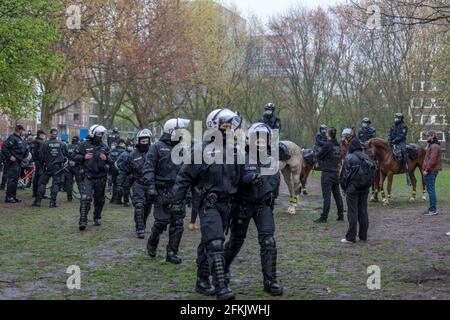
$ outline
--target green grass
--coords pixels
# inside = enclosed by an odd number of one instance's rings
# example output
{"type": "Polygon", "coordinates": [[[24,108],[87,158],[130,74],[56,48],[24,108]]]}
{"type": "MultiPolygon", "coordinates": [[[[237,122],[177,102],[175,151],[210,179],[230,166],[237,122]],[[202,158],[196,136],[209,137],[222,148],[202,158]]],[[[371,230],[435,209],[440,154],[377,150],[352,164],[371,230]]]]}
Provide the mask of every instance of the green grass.
{"type": "MultiPolygon", "coordinates": [[[[168,234],[162,236],[157,259],[148,258],[145,247],[146,241],[135,239],[132,209],[111,205],[105,207],[102,227],[89,226],[86,232],[80,233],[77,227],[78,203],[68,204],[60,197],[60,209],[31,208],[31,194],[27,191],[19,194],[25,201],[20,205],[0,205],[0,298],[35,299],[205,299],[193,290],[196,274],[195,259],[200,233],[186,230],[181,245],[182,265],[174,266],[164,262],[164,254],[168,234]],[[66,268],[71,265],[78,265],[81,269],[81,290],[66,289],[66,268]]],[[[449,298],[450,269],[448,263],[449,243],[444,234],[450,230],[450,220],[445,214],[425,220],[419,213],[424,203],[408,204],[409,192],[403,176],[395,178],[394,205],[385,209],[379,204],[370,204],[370,218],[369,243],[343,247],[339,242],[347,230],[347,223],[336,222],[334,210],[330,215],[329,224],[317,225],[312,222],[320,213],[321,205],[317,176],[315,172],[310,181],[310,196],[301,196],[297,213],[294,217],[285,213],[288,195],[282,193],[275,214],[277,229],[278,262],[279,280],[286,288],[283,299],[388,299],[412,298],[416,299],[449,298]],[[371,291],[366,288],[366,268],[374,263],[382,268],[382,290],[371,291]]],[[[239,299],[270,299],[262,290],[259,251],[255,227],[251,224],[246,242],[232,267],[231,287],[239,299]]],[[[438,178],[438,194],[448,194],[450,170],[446,170],[438,178]]],[[[448,203],[449,199],[442,199],[441,203],[448,203]]]]}

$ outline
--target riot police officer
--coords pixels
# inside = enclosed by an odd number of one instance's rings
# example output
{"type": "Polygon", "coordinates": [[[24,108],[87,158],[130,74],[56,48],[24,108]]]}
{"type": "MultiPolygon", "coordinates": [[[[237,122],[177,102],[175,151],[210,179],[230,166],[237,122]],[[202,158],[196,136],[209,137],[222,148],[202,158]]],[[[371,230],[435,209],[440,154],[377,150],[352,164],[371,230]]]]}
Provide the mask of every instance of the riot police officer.
{"type": "Polygon", "coordinates": [[[274,237],[275,229],[275,224],[273,216],[273,209],[274,201],[278,197],[280,181],[280,174],[278,170],[263,174],[261,169],[270,167],[275,160],[270,158],[271,130],[267,125],[260,123],[255,123],[248,130],[247,137],[246,160],[234,205],[230,227],[231,232],[230,239],[225,246],[225,271],[228,276],[231,263],[240,250],[247,234],[249,224],[252,218],[257,228],[263,278],[264,290],[272,295],[283,295],[283,287],[277,282],[276,275],[277,247],[274,237]]]}
{"type": "MultiPolygon", "coordinates": [[[[115,164],[110,169],[111,178],[112,182],[112,197],[110,203],[114,203],[117,204],[122,205],[122,194],[118,187],[117,178],[119,174],[119,172],[115,164]]],[[[110,151],[110,157],[112,162],[115,163],[123,152],[125,151],[126,147],[125,142],[123,139],[119,139],[116,144],[116,147],[110,151]]]]}
{"type": "Polygon", "coordinates": [[[120,135],[117,127],[114,127],[112,131],[112,134],[108,135],[107,139],[107,143],[110,148],[111,148],[112,144],[114,143],[118,144],[117,143],[120,139],[120,135]]]}
{"type": "Polygon", "coordinates": [[[230,212],[232,198],[236,193],[242,167],[235,162],[231,164],[227,162],[227,154],[231,153],[235,158],[237,149],[233,144],[227,143],[227,133],[239,127],[242,120],[238,115],[227,108],[215,110],[209,114],[206,120],[206,125],[208,129],[207,135],[203,144],[200,148],[194,145],[194,156],[199,150],[204,157],[202,164],[186,164],[182,165],[173,189],[173,202],[180,202],[186,198],[186,194],[190,186],[197,189],[199,202],[197,205],[199,209],[201,240],[197,252],[197,276],[196,291],[206,295],[216,294],[217,299],[224,300],[234,299],[234,295],[228,287],[224,271],[224,233],[230,212]],[[215,288],[210,285],[209,274],[212,274],[215,288]]]}
{"type": "Polygon", "coordinates": [[[319,132],[316,135],[315,139],[314,152],[316,153],[320,152],[321,148],[328,142],[327,136],[327,132],[328,128],[325,124],[322,124],[321,123],[319,132]]]}
{"type": "Polygon", "coordinates": [[[120,191],[122,191],[124,183],[131,182],[126,180],[131,176],[133,180],[131,187],[133,191],[132,198],[132,202],[134,206],[134,218],[136,226],[136,234],[139,239],[144,239],[145,228],[147,219],[151,209],[153,199],[148,186],[144,184],[144,169],[145,159],[150,147],[150,142],[152,135],[151,131],[147,129],[144,129],[138,132],[137,137],[136,149],[128,154],[124,152],[119,157],[120,161],[116,162],[119,172],[117,179],[117,184],[120,191]]]}
{"type": "Polygon", "coordinates": [[[406,142],[408,130],[407,126],[404,122],[404,117],[402,113],[395,113],[395,120],[390,129],[388,140],[392,147],[395,155],[400,155],[402,163],[402,168],[407,169],[408,167],[408,160],[406,150],[406,142]]]}
{"type": "Polygon", "coordinates": [[[24,127],[21,125],[16,125],[14,133],[8,137],[2,147],[2,155],[6,164],[7,180],[5,203],[19,203],[22,201],[16,197],[17,186],[21,171],[21,163],[30,159],[31,159],[31,153],[29,153],[27,142],[22,137],[25,131],[24,127]]]}
{"type": "Polygon", "coordinates": [[[80,165],[83,171],[83,184],[80,205],[80,213],[79,228],[81,232],[86,229],[88,221],[88,215],[92,200],[94,201],[94,226],[101,226],[101,215],[105,201],[105,191],[108,168],[113,164],[109,156],[109,148],[102,141],[104,136],[107,132],[106,128],[98,124],[90,127],[89,132],[89,136],[76,148],[75,153],[72,159],[76,164],[80,165]]]}
{"type": "Polygon", "coordinates": [[[175,130],[180,129],[186,129],[191,120],[177,118],[168,120],[163,127],[163,134],[159,140],[152,145],[146,156],[146,160],[144,172],[144,179],[149,188],[149,193],[154,199],[154,219],[155,219],[147,245],[148,253],[151,257],[155,257],[157,252],[157,248],[161,234],[169,227],[169,239],[167,247],[166,261],[174,264],[178,264],[183,261],[178,255],[178,251],[183,232],[183,221],[186,214],[184,199],[174,202],[169,205],[164,203],[164,199],[168,197],[176,179],[180,166],[172,161],[172,150],[180,141],[176,136],[175,130]]]}
{"type": "Polygon", "coordinates": [[[49,208],[53,208],[56,207],[56,198],[63,180],[64,174],[64,167],[67,157],[67,148],[65,143],[57,140],[58,130],[54,128],[49,131],[49,139],[43,144],[39,153],[39,162],[42,166],[42,173],[39,179],[39,183],[37,195],[33,203],[33,206],[40,207],[43,196],[49,179],[52,178],[52,183],[49,208]]]}
{"type": "Polygon", "coordinates": [[[67,193],[67,198],[68,202],[73,202],[73,186],[74,178],[81,195],[82,185],[82,173],[79,166],[77,166],[75,162],[72,158],[75,156],[75,151],[79,144],[79,136],[73,136],[71,142],[71,144],[67,145],[67,157],[69,161],[69,165],[66,169],[65,174],[65,190],[67,193]]]}
{"type": "Polygon", "coordinates": [[[271,129],[277,129],[281,132],[281,121],[275,114],[275,105],[272,103],[267,103],[265,106],[265,111],[262,118],[260,122],[267,124],[271,129]]]}
{"type": "Polygon", "coordinates": [[[367,117],[362,120],[361,124],[361,128],[359,130],[358,135],[358,139],[362,142],[360,143],[365,143],[371,139],[376,137],[376,131],[371,125],[371,120],[367,117]]]}
{"type": "MultiPolygon", "coordinates": [[[[130,203],[130,190],[132,185],[134,181],[134,179],[132,175],[128,175],[123,182],[122,181],[119,185],[119,182],[116,183],[118,184],[120,193],[122,193],[123,203],[124,207],[128,207],[130,206],[129,201],[130,203]]],[[[123,161],[125,161],[128,156],[134,151],[134,147],[133,146],[128,140],[126,143],[126,148],[124,152],[122,152],[115,163],[115,167],[119,170],[119,175],[120,173],[120,168],[123,161]]]]}
{"type": "Polygon", "coordinates": [[[37,196],[39,181],[40,176],[41,176],[43,168],[42,165],[39,160],[40,158],[40,152],[46,138],[46,134],[43,130],[39,130],[38,129],[36,138],[33,142],[31,148],[32,158],[35,164],[35,171],[33,179],[33,198],[36,198],[37,196]]]}

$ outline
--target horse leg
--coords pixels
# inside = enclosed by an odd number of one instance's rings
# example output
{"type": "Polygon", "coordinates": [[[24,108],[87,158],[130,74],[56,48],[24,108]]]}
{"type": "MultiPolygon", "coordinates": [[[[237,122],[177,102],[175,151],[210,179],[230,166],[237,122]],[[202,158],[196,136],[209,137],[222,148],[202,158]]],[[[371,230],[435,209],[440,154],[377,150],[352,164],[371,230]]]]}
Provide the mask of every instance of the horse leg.
{"type": "MultiPolygon", "coordinates": [[[[289,200],[290,204],[287,210],[288,213],[291,214],[295,214],[295,206],[293,202],[294,202],[294,195],[291,176],[291,171],[289,167],[287,165],[282,171],[284,178],[289,190],[290,198],[289,200]]],[[[295,196],[295,204],[297,200],[297,199],[295,196]]]]}
{"type": "Polygon", "coordinates": [[[427,195],[426,186],[423,174],[422,167],[420,166],[417,167],[419,168],[421,175],[422,192],[422,199],[423,201],[427,201],[428,200],[427,195]]]}
{"type": "Polygon", "coordinates": [[[388,192],[387,199],[387,203],[385,204],[390,204],[390,203],[392,199],[392,191],[393,175],[391,172],[389,175],[388,173],[387,192],[388,192]]]}
{"type": "Polygon", "coordinates": [[[371,197],[370,202],[377,202],[379,201],[378,198],[380,179],[380,172],[378,169],[372,186],[372,193],[371,197]]]}
{"type": "Polygon", "coordinates": [[[380,171],[379,184],[379,189],[381,192],[382,201],[383,205],[387,205],[387,201],[384,189],[384,185],[385,177],[386,177],[384,173],[380,171]]]}
{"type": "Polygon", "coordinates": [[[409,174],[410,174],[412,186],[413,188],[412,194],[410,198],[410,202],[414,202],[416,201],[417,187],[417,180],[414,173],[415,173],[415,169],[411,170],[409,174]]]}

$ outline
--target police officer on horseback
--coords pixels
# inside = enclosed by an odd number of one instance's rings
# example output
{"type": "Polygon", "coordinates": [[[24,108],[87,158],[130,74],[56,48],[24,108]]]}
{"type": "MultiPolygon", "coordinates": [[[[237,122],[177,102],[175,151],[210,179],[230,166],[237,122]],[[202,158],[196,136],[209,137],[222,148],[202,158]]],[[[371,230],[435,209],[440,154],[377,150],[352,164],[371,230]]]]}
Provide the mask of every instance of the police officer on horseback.
{"type": "Polygon", "coordinates": [[[315,139],[314,152],[316,153],[320,152],[321,148],[328,142],[327,136],[327,132],[328,128],[325,124],[322,124],[321,123],[319,132],[316,135],[315,139]]]}
{"type": "Polygon", "coordinates": [[[366,117],[362,120],[361,125],[361,127],[358,132],[358,137],[361,142],[361,143],[365,143],[371,139],[376,137],[376,129],[371,126],[371,120],[367,117],[366,117]]]}
{"type": "Polygon", "coordinates": [[[281,132],[281,121],[275,114],[275,105],[272,103],[267,103],[265,106],[265,111],[262,118],[259,122],[267,124],[271,129],[277,129],[281,132]]]}
{"type": "Polygon", "coordinates": [[[395,121],[390,129],[389,136],[388,140],[393,150],[395,156],[401,160],[402,168],[407,169],[408,167],[408,158],[406,148],[406,142],[408,130],[407,126],[404,122],[404,117],[402,113],[395,113],[395,121]]]}

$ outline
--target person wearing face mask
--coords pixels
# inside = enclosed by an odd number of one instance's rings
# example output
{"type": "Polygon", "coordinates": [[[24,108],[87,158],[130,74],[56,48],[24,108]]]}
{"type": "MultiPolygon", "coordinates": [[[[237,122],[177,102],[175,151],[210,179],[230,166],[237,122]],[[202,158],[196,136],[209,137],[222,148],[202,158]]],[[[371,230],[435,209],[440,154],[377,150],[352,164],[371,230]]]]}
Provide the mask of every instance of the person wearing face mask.
{"type": "Polygon", "coordinates": [[[150,147],[150,142],[152,135],[151,131],[147,129],[143,129],[137,133],[137,140],[136,149],[128,153],[124,151],[116,163],[119,173],[117,180],[118,189],[120,193],[123,193],[124,185],[131,182],[132,194],[132,201],[134,208],[134,217],[137,237],[140,239],[145,239],[145,232],[146,222],[152,206],[152,195],[150,192],[150,187],[144,183],[144,172],[146,157],[150,147]],[[132,176],[132,180],[127,180],[132,176]]]}
{"type": "Polygon", "coordinates": [[[206,119],[206,126],[208,130],[203,143],[195,145],[193,149],[193,161],[197,152],[203,155],[202,163],[183,164],[177,176],[176,181],[171,193],[173,204],[185,200],[189,187],[195,188],[198,195],[197,207],[200,221],[201,241],[197,250],[197,274],[196,291],[205,295],[215,295],[218,300],[230,300],[235,298],[233,292],[229,289],[224,270],[225,264],[224,250],[225,232],[229,218],[233,196],[236,194],[243,166],[236,161],[227,164],[229,157],[236,160],[238,149],[233,143],[226,143],[233,140],[233,130],[237,130],[241,123],[241,118],[234,112],[226,108],[213,110],[206,119]],[[212,275],[214,287],[210,283],[209,275],[212,275]]]}
{"type": "Polygon", "coordinates": [[[269,103],[265,105],[265,111],[262,118],[259,122],[267,124],[272,130],[276,129],[280,131],[281,131],[281,121],[275,114],[275,106],[273,103],[269,103]]]}
{"type": "Polygon", "coordinates": [[[328,127],[324,124],[322,124],[321,123],[319,132],[316,135],[315,140],[314,151],[315,153],[319,153],[321,149],[328,141],[327,137],[327,133],[328,127]]]}
{"type": "Polygon", "coordinates": [[[81,191],[80,210],[79,231],[85,231],[88,221],[88,215],[92,200],[94,201],[94,226],[101,226],[101,215],[105,201],[105,190],[108,171],[108,166],[114,165],[109,156],[109,147],[103,143],[103,137],[107,134],[107,129],[100,125],[92,125],[89,130],[89,136],[83,142],[79,144],[72,159],[76,164],[80,166],[83,171],[83,186],[81,191]]]}
{"type": "MultiPolygon", "coordinates": [[[[130,206],[129,201],[130,203],[130,190],[132,185],[134,181],[134,179],[132,175],[127,175],[129,176],[125,177],[123,183],[122,181],[120,186],[118,182],[117,181],[118,188],[119,186],[119,191],[121,191],[123,200],[123,205],[124,207],[128,207],[130,206]]],[[[131,142],[127,140],[126,144],[126,148],[124,152],[122,152],[115,163],[115,167],[119,170],[119,175],[120,173],[120,169],[119,169],[123,161],[125,161],[128,156],[135,150],[132,143],[131,142]]]]}
{"type": "Polygon", "coordinates": [[[55,127],[49,131],[49,139],[43,144],[39,153],[39,161],[42,166],[43,170],[39,180],[39,185],[37,195],[35,201],[33,202],[33,206],[40,207],[47,184],[51,177],[52,183],[49,208],[53,208],[57,207],[56,202],[57,195],[61,184],[62,184],[64,173],[64,166],[67,156],[67,148],[65,143],[57,140],[58,131],[55,127]]]}
{"type": "Polygon", "coordinates": [[[17,190],[17,186],[21,171],[21,162],[26,161],[29,155],[31,159],[31,153],[29,153],[27,142],[22,137],[25,131],[24,127],[21,125],[16,125],[14,133],[8,137],[2,147],[2,155],[5,161],[7,175],[6,179],[7,179],[5,203],[19,203],[22,201],[16,197],[17,190]]]}
{"type": "Polygon", "coordinates": [[[75,135],[72,139],[71,144],[67,145],[67,153],[68,153],[67,157],[69,161],[69,165],[66,170],[65,175],[65,190],[67,193],[67,198],[68,202],[73,202],[73,187],[74,177],[77,184],[79,192],[81,193],[82,183],[82,173],[79,166],[76,166],[76,163],[72,159],[75,154],[75,151],[79,144],[79,137],[75,135]]]}
{"type": "MultiPolygon", "coordinates": [[[[119,173],[116,166],[115,165],[110,168],[110,172],[112,181],[112,198],[110,202],[111,203],[113,203],[121,205],[123,204],[122,199],[122,192],[120,191],[119,190],[117,182],[117,178],[119,174],[119,173]]],[[[115,148],[110,150],[110,158],[115,164],[121,154],[125,151],[126,147],[125,142],[122,138],[115,143],[115,148]]]]}
{"type": "Polygon", "coordinates": [[[263,279],[263,286],[265,291],[274,296],[283,295],[283,287],[277,282],[276,273],[277,250],[274,236],[275,230],[275,224],[273,216],[273,208],[275,200],[278,196],[280,183],[280,174],[278,170],[271,174],[262,174],[262,169],[270,167],[274,159],[270,158],[271,152],[270,148],[272,133],[270,127],[262,123],[255,123],[249,128],[247,136],[246,159],[235,200],[230,225],[230,239],[225,245],[225,270],[228,279],[230,275],[230,265],[239,252],[246,237],[250,221],[253,219],[257,228],[263,279]]]}
{"type": "Polygon", "coordinates": [[[371,120],[367,117],[363,119],[361,123],[361,127],[358,132],[358,138],[363,144],[371,139],[376,137],[376,129],[371,126],[371,120]]]}
{"type": "Polygon", "coordinates": [[[155,257],[157,253],[157,249],[161,234],[169,227],[169,239],[166,252],[166,261],[175,264],[181,263],[182,259],[178,255],[178,251],[183,232],[183,221],[186,214],[184,199],[182,199],[169,205],[163,202],[169,195],[180,167],[172,161],[172,149],[181,141],[176,136],[176,129],[185,129],[189,126],[190,120],[177,118],[168,120],[165,124],[163,130],[163,134],[159,140],[152,145],[146,156],[144,172],[144,180],[149,189],[149,194],[154,202],[154,224],[153,224],[147,246],[148,253],[151,257],[155,257]]]}
{"type": "Polygon", "coordinates": [[[408,169],[408,158],[406,148],[406,141],[408,132],[408,128],[404,121],[404,117],[402,113],[395,113],[395,120],[393,124],[390,129],[389,136],[388,140],[391,146],[396,157],[400,158],[402,169],[408,169]]]}
{"type": "Polygon", "coordinates": [[[40,156],[40,151],[45,141],[46,137],[46,133],[42,130],[38,130],[36,138],[33,142],[31,146],[32,158],[35,164],[35,172],[33,178],[33,198],[36,198],[38,189],[39,181],[43,169],[41,163],[39,162],[40,156]]]}

